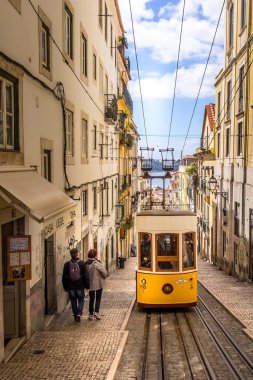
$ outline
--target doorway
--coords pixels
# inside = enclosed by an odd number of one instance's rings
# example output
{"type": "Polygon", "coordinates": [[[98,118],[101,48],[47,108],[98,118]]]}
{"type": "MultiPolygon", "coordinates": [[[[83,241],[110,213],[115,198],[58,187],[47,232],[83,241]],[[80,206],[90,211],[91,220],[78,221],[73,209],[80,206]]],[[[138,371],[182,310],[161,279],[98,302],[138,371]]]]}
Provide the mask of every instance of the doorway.
{"type": "Polygon", "coordinates": [[[106,263],[106,269],[108,273],[109,271],[109,248],[107,243],[105,251],[106,257],[105,259],[106,263]]]}
{"type": "Polygon", "coordinates": [[[17,281],[13,282],[7,282],[7,237],[20,234],[24,234],[24,229],[25,221],[23,217],[19,219],[5,224],[1,226],[2,248],[2,271],[3,299],[3,308],[4,330],[4,344],[6,345],[11,338],[16,338],[21,336],[21,334],[24,334],[24,327],[25,323],[22,317],[25,306],[25,299],[24,288],[21,283],[17,281]]]}
{"type": "Polygon", "coordinates": [[[44,298],[45,304],[45,315],[52,315],[56,312],[56,308],[55,285],[55,270],[54,247],[54,235],[51,236],[45,240],[44,251],[44,259],[45,279],[44,298]]]}

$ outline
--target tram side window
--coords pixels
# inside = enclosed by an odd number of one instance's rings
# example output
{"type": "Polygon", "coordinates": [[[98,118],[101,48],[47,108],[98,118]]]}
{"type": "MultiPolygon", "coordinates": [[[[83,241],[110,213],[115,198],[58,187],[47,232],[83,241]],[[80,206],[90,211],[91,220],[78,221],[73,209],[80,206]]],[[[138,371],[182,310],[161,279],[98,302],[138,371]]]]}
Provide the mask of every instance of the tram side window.
{"type": "Polygon", "coordinates": [[[140,248],[140,267],[143,269],[151,269],[151,234],[147,233],[141,233],[139,234],[140,248]]]}
{"type": "Polygon", "coordinates": [[[179,267],[178,262],[179,264],[178,257],[178,235],[176,234],[162,234],[156,236],[156,250],[157,262],[156,269],[159,271],[174,271],[172,270],[177,271],[179,267]]]}
{"type": "Polygon", "coordinates": [[[183,269],[193,268],[195,266],[194,257],[194,244],[195,238],[194,233],[190,232],[182,235],[183,247],[182,251],[183,253],[183,269]]]}

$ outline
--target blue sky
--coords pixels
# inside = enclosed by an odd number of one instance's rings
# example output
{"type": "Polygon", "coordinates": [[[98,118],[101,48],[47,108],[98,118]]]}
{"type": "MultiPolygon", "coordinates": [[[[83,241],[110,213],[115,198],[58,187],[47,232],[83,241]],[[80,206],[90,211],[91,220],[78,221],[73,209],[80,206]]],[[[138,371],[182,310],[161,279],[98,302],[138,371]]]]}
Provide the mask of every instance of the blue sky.
{"type": "MultiPolygon", "coordinates": [[[[156,149],[155,158],[160,158],[159,148],[167,148],[171,116],[173,92],[183,5],[183,0],[131,0],[137,49],[148,139],[148,145],[156,149]]],[[[179,158],[183,145],[186,133],[190,123],[191,116],[211,44],[219,16],[222,4],[222,0],[186,0],[180,59],[175,103],[171,129],[169,147],[175,149],[175,158],[179,158]]],[[[210,62],[200,96],[183,154],[193,154],[199,145],[205,105],[214,101],[215,88],[214,90],[215,77],[223,65],[224,20],[222,18],[217,35],[210,62]]],[[[129,45],[127,53],[131,60],[132,81],[128,84],[134,103],[134,119],[140,134],[145,134],[140,98],[140,93],[136,68],[130,13],[129,0],[119,0],[122,18],[129,45]]],[[[147,146],[144,135],[139,143],[140,146],[147,146]]]]}

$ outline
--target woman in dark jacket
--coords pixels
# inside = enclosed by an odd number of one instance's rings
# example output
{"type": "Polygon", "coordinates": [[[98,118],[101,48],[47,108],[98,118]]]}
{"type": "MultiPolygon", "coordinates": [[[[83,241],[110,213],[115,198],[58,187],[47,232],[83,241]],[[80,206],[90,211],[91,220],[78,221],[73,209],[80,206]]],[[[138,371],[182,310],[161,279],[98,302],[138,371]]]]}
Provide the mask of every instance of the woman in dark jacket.
{"type": "Polygon", "coordinates": [[[90,280],[89,303],[89,320],[93,320],[94,316],[98,320],[100,319],[99,312],[102,294],[102,292],[104,285],[105,278],[107,277],[107,271],[101,263],[97,258],[97,252],[95,249],[91,249],[88,253],[88,259],[86,263],[89,273],[90,280]]]}

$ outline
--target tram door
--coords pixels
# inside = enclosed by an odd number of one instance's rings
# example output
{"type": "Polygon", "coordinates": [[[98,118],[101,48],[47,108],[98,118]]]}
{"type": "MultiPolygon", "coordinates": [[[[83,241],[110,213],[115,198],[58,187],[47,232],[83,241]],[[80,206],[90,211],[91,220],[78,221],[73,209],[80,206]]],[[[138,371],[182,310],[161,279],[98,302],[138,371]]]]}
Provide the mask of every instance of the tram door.
{"type": "Polygon", "coordinates": [[[50,315],[54,314],[56,310],[55,291],[55,271],[54,248],[54,235],[53,235],[49,237],[49,238],[45,240],[45,251],[44,249],[45,254],[44,258],[45,280],[44,296],[45,298],[45,313],[46,315],[50,315]]]}

